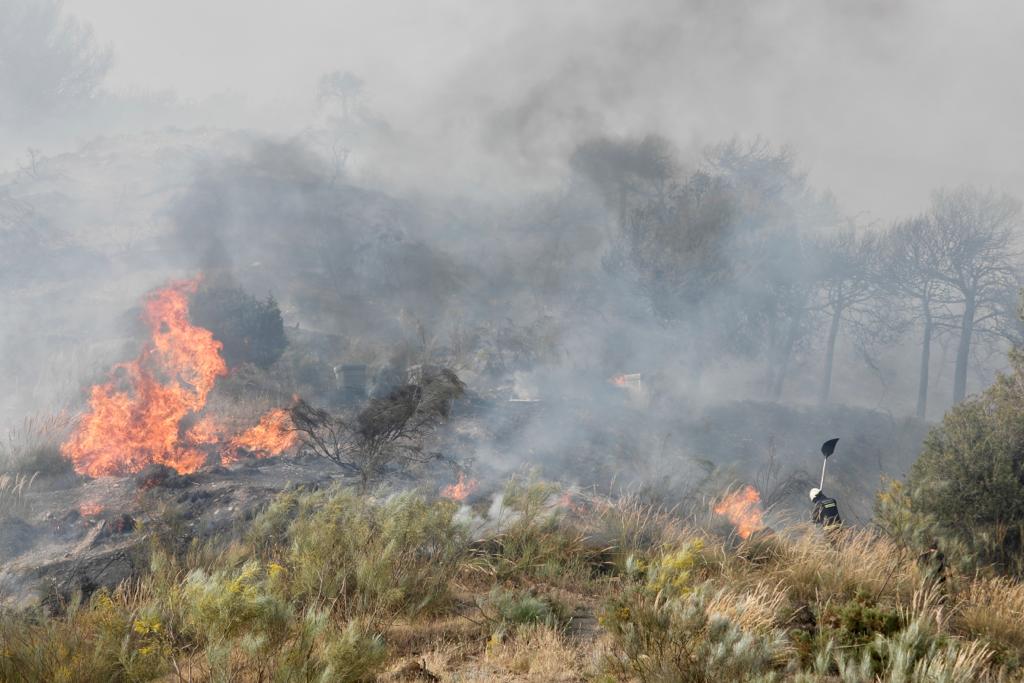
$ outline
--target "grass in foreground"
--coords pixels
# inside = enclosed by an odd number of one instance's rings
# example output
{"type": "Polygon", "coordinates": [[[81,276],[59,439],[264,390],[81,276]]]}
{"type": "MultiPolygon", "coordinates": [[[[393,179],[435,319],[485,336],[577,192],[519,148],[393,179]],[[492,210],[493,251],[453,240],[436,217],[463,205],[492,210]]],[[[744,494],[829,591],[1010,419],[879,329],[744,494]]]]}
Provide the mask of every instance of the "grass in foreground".
{"type": "Polygon", "coordinates": [[[0,681],[367,681],[371,680],[696,681],[746,680],[841,681],[952,681],[1021,680],[1024,675],[1024,586],[1009,579],[955,576],[941,590],[927,585],[908,553],[881,537],[851,530],[835,549],[807,529],[735,543],[629,498],[568,504],[552,484],[511,482],[498,516],[475,523],[488,531],[480,536],[456,504],[408,492],[378,499],[342,489],[279,495],[239,539],[177,553],[155,544],[149,572],[136,581],[69,602],[60,616],[35,611],[0,614],[0,681]]]}

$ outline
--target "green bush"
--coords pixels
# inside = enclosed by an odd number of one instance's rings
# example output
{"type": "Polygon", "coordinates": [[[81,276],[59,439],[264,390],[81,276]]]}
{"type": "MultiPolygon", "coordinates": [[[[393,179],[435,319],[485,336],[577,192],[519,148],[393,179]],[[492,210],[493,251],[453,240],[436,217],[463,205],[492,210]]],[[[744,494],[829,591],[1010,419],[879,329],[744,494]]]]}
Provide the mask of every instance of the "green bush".
{"type": "Polygon", "coordinates": [[[842,635],[841,640],[845,643],[862,643],[873,638],[879,633],[884,637],[889,637],[898,631],[902,625],[900,616],[897,612],[878,605],[871,605],[859,600],[850,600],[838,608],[836,612],[836,624],[842,635]]]}
{"type": "Polygon", "coordinates": [[[201,287],[190,302],[190,318],[193,324],[210,330],[216,339],[223,344],[222,354],[229,367],[235,367],[244,363],[251,363],[261,368],[268,368],[281,356],[287,345],[281,313],[276,301],[270,296],[263,302],[237,287],[209,285],[201,287]]]}
{"type": "Polygon", "coordinates": [[[853,651],[830,650],[835,659],[836,670],[842,683],[857,683],[876,680],[901,681],[908,683],[967,683],[988,679],[987,670],[991,656],[991,652],[978,643],[962,644],[941,635],[928,619],[920,618],[913,621],[903,629],[886,636],[879,633],[868,645],[853,651]]]}
{"type": "Polygon", "coordinates": [[[273,643],[282,640],[290,616],[287,604],[270,590],[266,577],[259,563],[251,560],[238,570],[224,570],[208,574],[202,570],[194,570],[188,574],[184,587],[187,609],[187,624],[202,643],[215,643],[244,635],[257,635],[260,639],[273,643]]]}
{"type": "Polygon", "coordinates": [[[457,570],[468,544],[467,529],[453,520],[458,506],[448,501],[429,501],[413,493],[399,494],[379,503],[343,488],[309,494],[285,494],[254,522],[252,541],[265,555],[280,562],[281,571],[287,573],[287,593],[302,605],[324,606],[343,618],[368,617],[383,625],[398,615],[413,616],[437,610],[448,600],[448,583],[457,570]],[[276,535],[290,516],[285,535],[276,535]]]}
{"type": "Polygon", "coordinates": [[[169,670],[171,643],[159,619],[129,608],[123,592],[111,593],[100,589],[85,604],[78,599],[72,600],[62,617],[45,617],[40,614],[15,615],[9,612],[0,612],[0,679],[12,683],[46,681],[57,683],[101,683],[155,679],[169,670]]]}
{"type": "Polygon", "coordinates": [[[1013,374],[1000,376],[994,385],[980,395],[954,407],[927,437],[921,454],[911,469],[907,487],[911,512],[934,521],[938,534],[963,543],[981,562],[995,564],[1004,570],[1018,573],[1024,570],[1024,419],[1024,356],[1014,351],[1011,355],[1013,374]]]}
{"type": "Polygon", "coordinates": [[[532,479],[522,480],[513,478],[507,483],[502,499],[503,507],[497,532],[487,545],[478,554],[490,573],[500,581],[530,577],[562,585],[576,585],[589,579],[602,568],[606,558],[604,549],[593,545],[585,532],[565,520],[565,510],[554,503],[559,487],[532,479]]]}
{"type": "Polygon", "coordinates": [[[706,594],[701,590],[672,598],[640,587],[632,587],[607,603],[598,620],[611,639],[611,653],[604,658],[604,668],[619,679],[636,679],[644,682],[703,683],[726,681],[767,680],[776,675],[785,649],[785,640],[781,633],[762,634],[746,632],[725,616],[708,614],[706,594]]]}
{"type": "Polygon", "coordinates": [[[376,680],[376,675],[385,665],[387,658],[387,650],[380,636],[369,634],[363,626],[357,622],[352,622],[328,644],[324,653],[325,667],[319,679],[323,683],[357,683],[376,680]]]}
{"type": "Polygon", "coordinates": [[[486,615],[501,628],[509,626],[539,624],[556,628],[564,627],[569,621],[568,610],[564,604],[550,596],[537,594],[530,591],[511,591],[496,587],[488,595],[483,608],[486,615]]]}

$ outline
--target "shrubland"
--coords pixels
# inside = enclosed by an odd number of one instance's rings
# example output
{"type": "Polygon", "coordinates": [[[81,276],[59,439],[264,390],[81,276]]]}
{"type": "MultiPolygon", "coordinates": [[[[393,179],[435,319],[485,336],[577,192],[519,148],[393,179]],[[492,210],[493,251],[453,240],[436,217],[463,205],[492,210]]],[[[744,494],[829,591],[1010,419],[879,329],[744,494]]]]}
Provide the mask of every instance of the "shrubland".
{"type": "Polygon", "coordinates": [[[651,507],[635,495],[611,498],[567,492],[556,483],[521,477],[467,505],[414,491],[357,492],[343,486],[282,492],[245,528],[213,541],[180,546],[151,524],[151,556],[145,573],[112,589],[76,596],[56,606],[0,614],[0,679],[14,681],[142,681],[586,680],[685,681],[752,680],[837,681],[947,681],[1020,680],[1024,672],[1024,586],[1006,575],[952,570],[945,583],[932,582],[907,547],[877,531],[850,529],[830,544],[809,526],[757,532],[745,540],[726,534],[700,514],[651,507]]]}

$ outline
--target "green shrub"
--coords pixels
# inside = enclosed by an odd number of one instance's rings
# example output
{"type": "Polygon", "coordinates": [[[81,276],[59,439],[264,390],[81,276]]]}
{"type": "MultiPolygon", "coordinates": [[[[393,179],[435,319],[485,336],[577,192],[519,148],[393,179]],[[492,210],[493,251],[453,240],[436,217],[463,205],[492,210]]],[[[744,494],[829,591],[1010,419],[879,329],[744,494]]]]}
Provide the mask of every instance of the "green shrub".
{"type": "Polygon", "coordinates": [[[885,637],[880,633],[867,645],[855,651],[834,651],[837,672],[844,683],[857,683],[874,680],[901,681],[908,683],[966,683],[987,679],[991,652],[978,643],[964,644],[956,642],[941,634],[929,620],[919,617],[902,629],[885,637]]]}
{"type": "Polygon", "coordinates": [[[294,516],[277,545],[286,549],[273,553],[289,576],[286,583],[289,596],[301,604],[326,607],[343,618],[372,617],[381,625],[399,615],[413,616],[436,610],[448,600],[448,586],[468,545],[467,529],[453,520],[458,507],[449,501],[428,501],[416,494],[402,493],[380,503],[345,489],[300,495],[286,494],[255,521],[252,543],[265,549],[275,544],[267,534],[276,534],[289,516],[294,516]]]}
{"type": "Polygon", "coordinates": [[[606,505],[598,505],[587,518],[588,526],[594,538],[599,539],[608,546],[612,563],[619,574],[633,570],[626,567],[630,564],[635,568],[636,563],[658,553],[666,547],[678,544],[686,534],[675,516],[671,511],[646,504],[637,496],[627,495],[606,505]]]}
{"type": "Polygon", "coordinates": [[[878,605],[871,605],[859,600],[851,600],[838,607],[835,616],[836,627],[840,632],[840,639],[844,644],[865,642],[880,634],[884,637],[888,637],[899,631],[902,625],[900,616],[897,612],[878,605]]]}
{"type": "Polygon", "coordinates": [[[483,607],[485,614],[502,629],[508,626],[538,624],[558,628],[564,627],[569,621],[568,610],[565,605],[551,596],[538,594],[528,591],[511,591],[496,587],[488,595],[483,607]]]}
{"type": "Polygon", "coordinates": [[[594,546],[585,532],[565,520],[565,510],[555,503],[555,495],[559,489],[551,484],[534,480],[525,481],[513,478],[507,483],[502,500],[503,508],[496,533],[479,555],[490,573],[499,581],[535,578],[562,585],[578,586],[602,569],[608,558],[604,548],[594,546]]]}
{"type": "Polygon", "coordinates": [[[74,598],[61,617],[45,617],[40,614],[16,614],[0,611],[0,680],[13,682],[100,683],[154,679],[168,671],[170,666],[171,643],[159,619],[129,608],[123,592],[111,593],[100,589],[86,604],[74,598]]]}
{"type": "Polygon", "coordinates": [[[251,363],[261,368],[268,368],[281,356],[287,345],[281,313],[276,301],[270,296],[262,302],[239,288],[230,286],[203,285],[190,301],[190,317],[192,322],[211,331],[216,339],[223,344],[222,355],[230,367],[251,363]]]}
{"type": "Polygon", "coordinates": [[[645,682],[700,683],[718,681],[766,680],[775,676],[785,651],[784,638],[780,632],[762,634],[745,631],[726,617],[708,612],[706,594],[701,589],[675,598],[652,592],[644,587],[631,587],[620,596],[608,601],[598,620],[611,638],[611,652],[604,659],[604,669],[620,679],[635,679],[645,682]]]}
{"type": "Polygon", "coordinates": [[[208,574],[202,570],[194,570],[187,576],[184,587],[187,609],[188,624],[202,642],[214,642],[254,633],[271,642],[280,640],[285,630],[285,624],[289,617],[288,608],[279,596],[272,594],[267,584],[265,575],[258,562],[250,561],[239,570],[224,570],[208,574]]]}
{"type": "Polygon", "coordinates": [[[323,683],[357,683],[376,680],[376,675],[385,665],[387,657],[387,649],[379,635],[371,635],[364,626],[357,622],[352,622],[339,634],[327,644],[323,657],[326,665],[319,679],[323,683]]]}
{"type": "Polygon", "coordinates": [[[956,406],[947,413],[941,424],[930,432],[908,478],[907,492],[912,511],[933,519],[940,533],[962,543],[984,563],[992,563],[1007,571],[1024,572],[1024,380],[1024,355],[1014,351],[1011,355],[1012,374],[999,376],[994,385],[980,395],[956,406]]]}

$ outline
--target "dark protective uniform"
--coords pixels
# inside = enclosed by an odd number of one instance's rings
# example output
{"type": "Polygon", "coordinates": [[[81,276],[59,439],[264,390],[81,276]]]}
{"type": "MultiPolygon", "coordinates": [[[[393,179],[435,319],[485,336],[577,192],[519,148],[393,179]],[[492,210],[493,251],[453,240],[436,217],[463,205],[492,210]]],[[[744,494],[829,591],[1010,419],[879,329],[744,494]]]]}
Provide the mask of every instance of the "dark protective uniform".
{"type": "Polygon", "coordinates": [[[942,587],[946,579],[946,560],[944,555],[938,547],[937,543],[933,543],[925,552],[918,556],[918,563],[922,570],[926,584],[942,587]]]}
{"type": "Polygon", "coordinates": [[[827,527],[840,526],[842,522],[835,499],[827,497],[823,494],[819,494],[814,500],[815,506],[812,516],[814,523],[827,527]]]}

